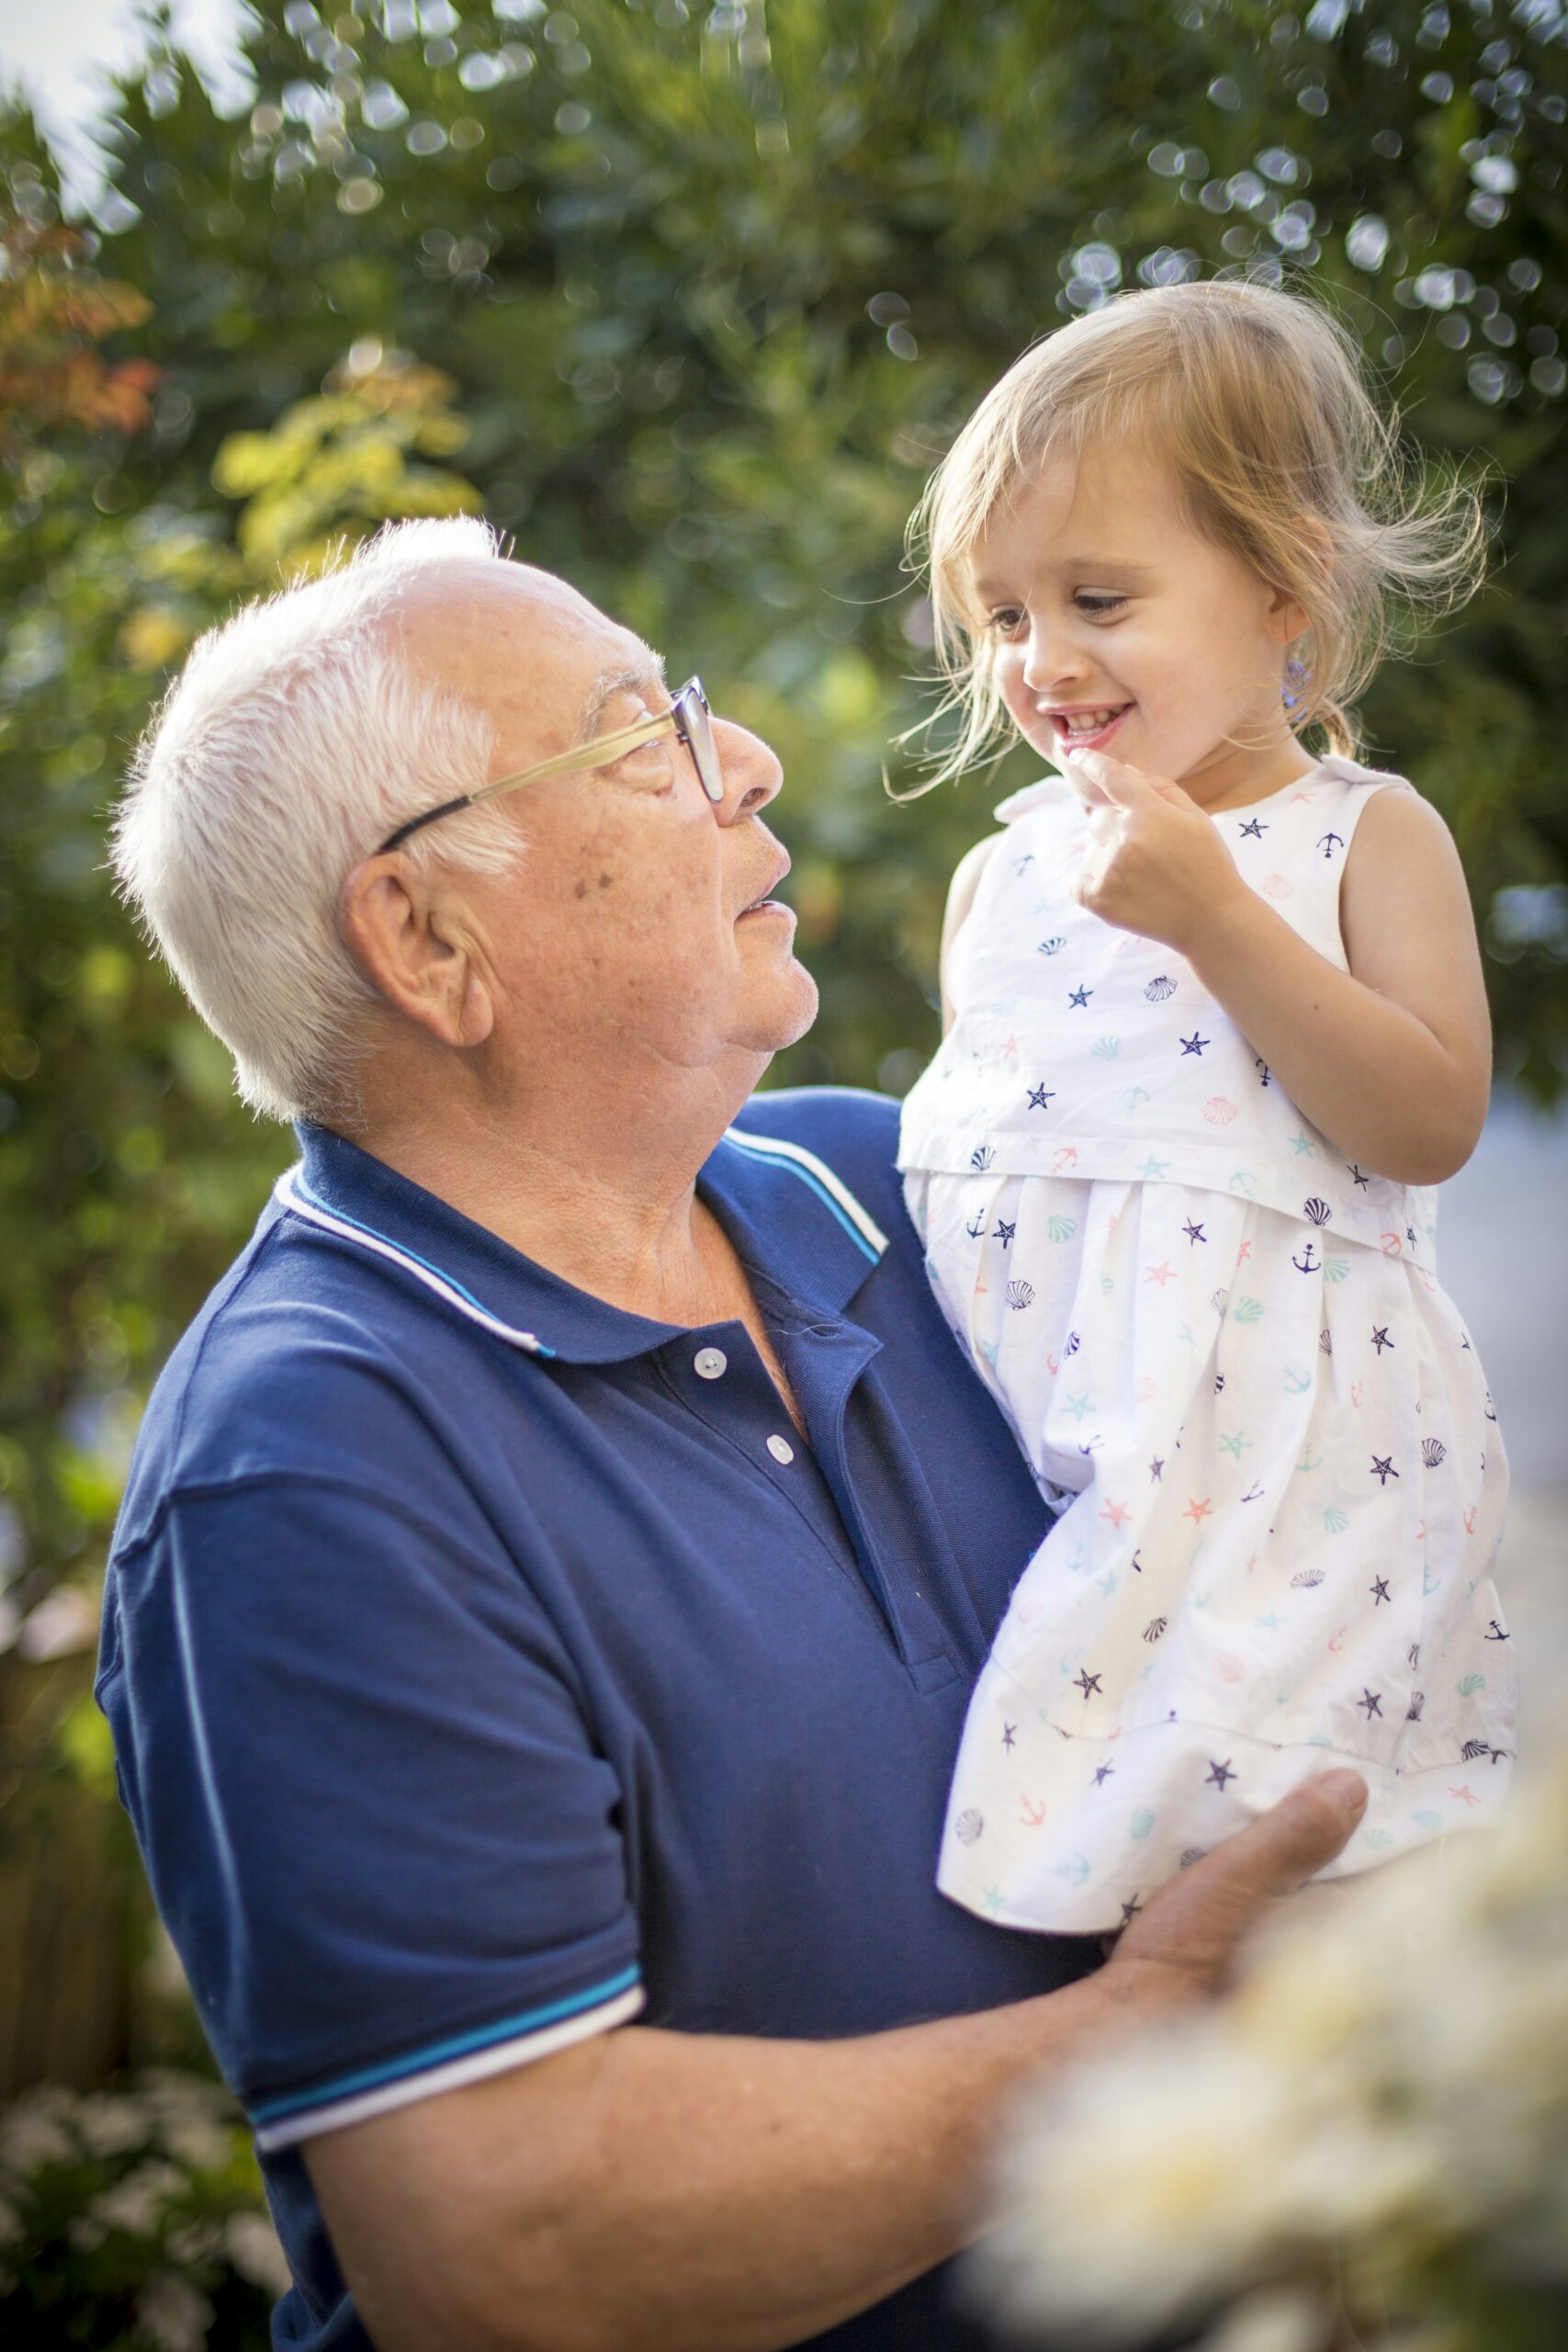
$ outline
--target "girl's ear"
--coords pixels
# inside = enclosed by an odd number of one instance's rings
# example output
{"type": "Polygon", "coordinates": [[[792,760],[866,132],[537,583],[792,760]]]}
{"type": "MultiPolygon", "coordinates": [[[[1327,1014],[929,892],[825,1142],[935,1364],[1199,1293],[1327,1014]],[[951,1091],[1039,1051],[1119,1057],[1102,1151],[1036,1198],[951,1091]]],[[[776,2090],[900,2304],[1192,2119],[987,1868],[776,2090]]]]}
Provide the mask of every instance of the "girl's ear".
{"type": "MultiPolygon", "coordinates": [[[[1275,589],[1267,616],[1270,633],[1280,642],[1290,644],[1311,627],[1311,616],[1297,596],[1285,588],[1275,589]]],[[[1331,581],[1335,568],[1332,536],[1325,524],[1315,516],[1301,515],[1295,518],[1297,530],[1311,562],[1325,583],[1331,581]]]]}

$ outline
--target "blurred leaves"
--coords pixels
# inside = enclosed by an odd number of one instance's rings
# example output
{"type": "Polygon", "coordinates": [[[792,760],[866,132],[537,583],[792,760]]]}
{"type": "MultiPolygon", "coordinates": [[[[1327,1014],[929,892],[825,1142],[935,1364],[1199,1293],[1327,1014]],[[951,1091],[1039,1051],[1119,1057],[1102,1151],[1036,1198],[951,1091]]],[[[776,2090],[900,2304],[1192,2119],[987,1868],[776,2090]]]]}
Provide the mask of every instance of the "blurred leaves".
{"type": "Polygon", "coordinates": [[[291,1144],[235,1108],[221,1057],[130,932],[103,874],[104,820],[130,746],[191,637],[233,604],[380,517],[476,506],[652,641],[779,750],[787,781],[776,811],[824,1012],[775,1077],[906,1086],[934,1041],[934,962],[947,873],[1029,763],[898,807],[918,771],[897,740],[924,713],[930,618],[900,560],[903,526],[928,469],[973,402],[1029,339],[1125,286],[1225,268],[1307,275],[1352,326],[1427,448],[1493,465],[1499,525],[1495,584],[1424,659],[1386,672],[1367,703],[1372,741],[1454,823],[1483,919],[1504,1067],[1546,1095],[1568,1057],[1562,750],[1567,715],[1568,472],[1563,436],[1568,55],[1555,14],[1374,1],[1289,13],[1274,0],[1005,0],[957,10],[934,0],[588,0],[338,8],[261,0],[246,44],[255,89],[241,118],[222,119],[185,60],[161,47],[117,94],[104,131],[111,169],[91,231],[62,230],[51,170],[25,116],[0,124],[7,241],[0,266],[0,1195],[5,1201],[0,1542],[26,1611],[58,1574],[90,1578],[111,1514],[128,1413],[259,1207],[291,1144]]]}

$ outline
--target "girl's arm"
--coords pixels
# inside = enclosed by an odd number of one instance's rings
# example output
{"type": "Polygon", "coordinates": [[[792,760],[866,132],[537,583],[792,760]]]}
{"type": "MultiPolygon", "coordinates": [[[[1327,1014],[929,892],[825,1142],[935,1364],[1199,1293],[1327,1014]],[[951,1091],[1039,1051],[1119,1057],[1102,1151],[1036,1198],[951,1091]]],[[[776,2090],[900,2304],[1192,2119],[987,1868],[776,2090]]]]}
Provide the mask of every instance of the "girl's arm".
{"type": "Polygon", "coordinates": [[[1096,843],[1078,884],[1079,900],[1110,922],[1164,941],[1188,956],[1199,977],[1242,1030],[1294,1104],[1353,1161],[1398,1182],[1439,1182],[1465,1164],[1479,1136],[1490,1095],[1490,1027],[1477,943],[1462,870],[1443,820],[1412,792],[1380,791],[1358,825],[1341,886],[1341,921],[1350,973],[1330,965],[1243,881],[1213,821],[1177,786],[1089,753],[1072,762],[1106,797],[1090,819],[1096,843]]]}
{"type": "Polygon", "coordinates": [[[951,883],[944,914],[940,952],[940,962],[942,1033],[945,1037],[953,1023],[954,1012],[948,989],[949,957],[957,934],[972,910],[981,876],[991,854],[1004,836],[995,831],[972,847],[959,862],[951,883]]]}

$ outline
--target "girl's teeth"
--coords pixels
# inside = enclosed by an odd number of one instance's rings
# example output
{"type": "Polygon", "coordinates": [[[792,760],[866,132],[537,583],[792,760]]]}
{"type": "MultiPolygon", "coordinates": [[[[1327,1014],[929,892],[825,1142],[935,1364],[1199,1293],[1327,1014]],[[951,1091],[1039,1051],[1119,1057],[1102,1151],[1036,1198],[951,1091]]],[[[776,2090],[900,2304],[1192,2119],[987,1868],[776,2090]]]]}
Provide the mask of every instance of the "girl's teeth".
{"type": "Polygon", "coordinates": [[[1067,733],[1090,734],[1099,731],[1109,724],[1115,713],[1112,709],[1107,708],[1093,713],[1071,715],[1066,720],[1066,729],[1067,733]]]}

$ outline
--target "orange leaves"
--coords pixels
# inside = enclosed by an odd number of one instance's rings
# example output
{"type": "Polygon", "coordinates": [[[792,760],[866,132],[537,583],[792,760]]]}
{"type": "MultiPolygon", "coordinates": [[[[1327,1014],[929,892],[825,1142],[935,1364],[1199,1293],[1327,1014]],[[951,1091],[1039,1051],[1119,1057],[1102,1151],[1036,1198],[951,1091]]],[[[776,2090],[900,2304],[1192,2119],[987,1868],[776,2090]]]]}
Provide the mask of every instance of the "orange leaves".
{"type": "Polygon", "coordinates": [[[80,233],[61,224],[37,226],[14,216],[0,220],[0,457],[38,432],[64,425],[129,435],[144,427],[161,372],[152,361],[138,357],[108,359],[96,347],[103,340],[143,322],[152,306],[134,287],[97,277],[85,263],[86,242],[80,233]]]}

